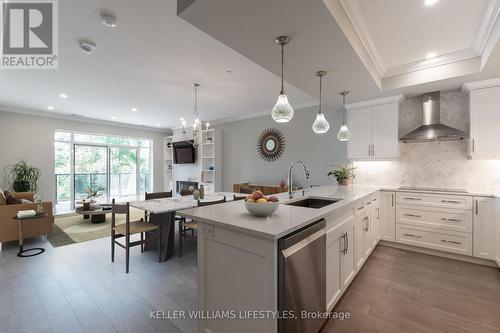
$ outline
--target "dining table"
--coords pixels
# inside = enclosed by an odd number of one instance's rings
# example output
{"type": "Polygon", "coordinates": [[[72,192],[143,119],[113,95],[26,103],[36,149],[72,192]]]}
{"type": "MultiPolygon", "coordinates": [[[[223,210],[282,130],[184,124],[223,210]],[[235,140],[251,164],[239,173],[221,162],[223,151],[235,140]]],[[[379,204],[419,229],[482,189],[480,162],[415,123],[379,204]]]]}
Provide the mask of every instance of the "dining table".
{"type": "MultiPolygon", "coordinates": [[[[131,201],[129,205],[137,209],[143,210],[149,213],[149,222],[159,226],[162,240],[160,252],[161,252],[161,261],[165,261],[172,257],[175,253],[175,232],[176,212],[185,209],[197,207],[198,201],[191,195],[181,196],[177,195],[169,198],[131,201]]],[[[225,196],[227,201],[233,201],[235,195],[237,197],[245,196],[246,194],[230,192],[214,192],[210,193],[206,193],[203,199],[200,199],[200,202],[220,201],[225,196]]],[[[157,242],[147,242],[143,250],[157,250],[157,242]]],[[[146,234],[146,239],[155,236],[146,234]]]]}

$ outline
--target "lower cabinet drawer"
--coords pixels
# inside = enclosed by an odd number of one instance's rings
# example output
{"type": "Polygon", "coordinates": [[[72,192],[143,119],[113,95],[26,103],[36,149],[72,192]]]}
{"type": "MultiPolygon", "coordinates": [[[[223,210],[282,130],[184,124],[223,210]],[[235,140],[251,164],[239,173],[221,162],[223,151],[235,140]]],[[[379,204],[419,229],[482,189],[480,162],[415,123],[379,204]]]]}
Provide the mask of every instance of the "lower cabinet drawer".
{"type": "Polygon", "coordinates": [[[470,210],[455,209],[409,205],[398,205],[397,210],[397,222],[403,224],[408,224],[439,229],[462,232],[472,232],[472,211],[470,210]]]}
{"type": "Polygon", "coordinates": [[[443,231],[398,223],[396,227],[396,240],[400,243],[449,252],[466,255],[472,255],[472,234],[470,233],[443,231]]]}

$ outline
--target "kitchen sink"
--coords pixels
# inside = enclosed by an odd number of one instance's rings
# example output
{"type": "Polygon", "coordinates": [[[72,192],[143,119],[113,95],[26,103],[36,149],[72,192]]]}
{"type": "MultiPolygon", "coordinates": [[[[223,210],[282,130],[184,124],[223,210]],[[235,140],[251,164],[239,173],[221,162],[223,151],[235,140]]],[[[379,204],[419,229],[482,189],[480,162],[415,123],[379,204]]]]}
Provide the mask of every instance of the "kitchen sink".
{"type": "Polygon", "coordinates": [[[287,205],[296,206],[309,208],[313,208],[318,209],[335,203],[341,201],[341,199],[329,199],[311,198],[307,198],[305,199],[299,200],[288,203],[285,204],[287,205]]]}

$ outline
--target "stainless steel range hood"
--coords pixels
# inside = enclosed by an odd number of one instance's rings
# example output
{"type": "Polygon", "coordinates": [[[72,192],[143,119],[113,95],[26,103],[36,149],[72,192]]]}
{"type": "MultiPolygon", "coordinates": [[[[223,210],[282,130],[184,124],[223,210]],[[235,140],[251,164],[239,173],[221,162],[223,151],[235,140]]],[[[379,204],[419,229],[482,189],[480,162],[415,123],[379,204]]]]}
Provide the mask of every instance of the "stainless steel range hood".
{"type": "Polygon", "coordinates": [[[419,128],[400,138],[400,141],[405,142],[426,142],[433,141],[456,140],[463,140],[467,135],[465,132],[448,126],[441,123],[440,115],[441,111],[440,106],[440,92],[434,92],[430,93],[422,94],[423,118],[423,124],[419,128]]]}

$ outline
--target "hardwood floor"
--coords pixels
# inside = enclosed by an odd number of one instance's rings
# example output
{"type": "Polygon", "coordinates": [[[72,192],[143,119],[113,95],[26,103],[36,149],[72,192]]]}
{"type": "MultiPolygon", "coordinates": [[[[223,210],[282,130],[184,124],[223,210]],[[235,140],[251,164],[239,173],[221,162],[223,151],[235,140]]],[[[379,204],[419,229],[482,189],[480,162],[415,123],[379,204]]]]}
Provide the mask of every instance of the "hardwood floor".
{"type": "MultiPolygon", "coordinates": [[[[195,310],[197,301],[196,290],[196,250],[194,242],[186,241],[184,256],[174,258],[164,263],[157,263],[157,252],[140,253],[139,249],[131,252],[131,273],[125,274],[125,254],[118,247],[115,264],[110,262],[109,238],[54,248],[42,239],[27,241],[27,247],[40,245],[46,249],[45,254],[30,258],[17,258],[17,244],[4,244],[0,257],[0,333],[21,332],[31,333],[42,332],[84,332],[164,332],[169,333],[196,332],[196,321],[189,319],[151,319],[149,313],[155,310],[195,310]]],[[[352,318],[340,321],[332,319],[325,325],[323,333],[344,332],[500,332],[500,270],[386,247],[378,246],[335,310],[349,312],[352,318]]]]}
{"type": "Polygon", "coordinates": [[[24,247],[40,246],[45,248],[46,252],[39,256],[28,258],[20,258],[16,256],[18,249],[15,243],[4,244],[0,257],[0,333],[21,332],[31,333],[42,332],[165,332],[169,333],[196,332],[196,321],[189,319],[150,319],[150,311],[159,310],[195,310],[197,302],[196,267],[196,253],[195,242],[189,241],[184,242],[183,258],[176,256],[164,263],[158,263],[158,256],[156,251],[141,253],[139,247],[131,250],[130,273],[125,275],[125,252],[117,246],[115,264],[110,261],[110,237],[96,240],[54,248],[43,238],[27,241],[24,247]]]}
{"type": "Polygon", "coordinates": [[[341,320],[330,319],[321,333],[341,332],[500,332],[500,270],[496,269],[382,246],[378,246],[373,253],[343,298],[336,307],[336,312],[350,312],[352,318],[341,320]]]}

